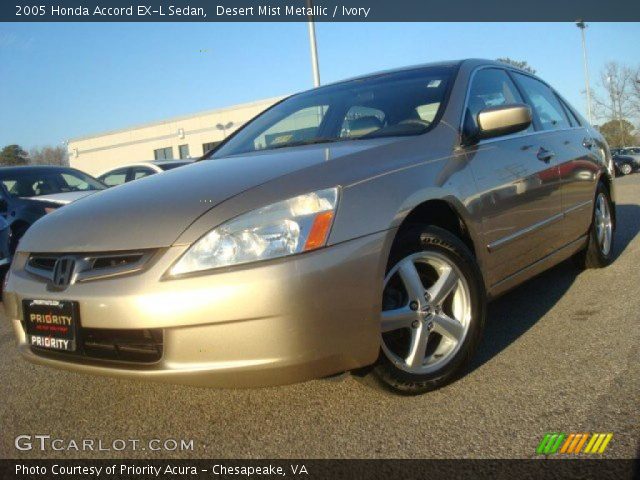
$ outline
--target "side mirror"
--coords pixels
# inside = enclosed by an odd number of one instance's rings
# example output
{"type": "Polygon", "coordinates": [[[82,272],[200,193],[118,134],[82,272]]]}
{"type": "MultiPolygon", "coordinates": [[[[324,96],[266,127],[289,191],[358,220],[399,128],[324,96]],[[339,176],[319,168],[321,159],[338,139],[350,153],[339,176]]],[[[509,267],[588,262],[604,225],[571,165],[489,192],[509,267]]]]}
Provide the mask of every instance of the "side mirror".
{"type": "Polygon", "coordinates": [[[477,124],[473,130],[464,132],[468,144],[475,143],[480,140],[490,138],[511,134],[527,129],[532,124],[532,114],[529,106],[522,104],[511,104],[485,108],[478,113],[477,120],[477,124]]]}

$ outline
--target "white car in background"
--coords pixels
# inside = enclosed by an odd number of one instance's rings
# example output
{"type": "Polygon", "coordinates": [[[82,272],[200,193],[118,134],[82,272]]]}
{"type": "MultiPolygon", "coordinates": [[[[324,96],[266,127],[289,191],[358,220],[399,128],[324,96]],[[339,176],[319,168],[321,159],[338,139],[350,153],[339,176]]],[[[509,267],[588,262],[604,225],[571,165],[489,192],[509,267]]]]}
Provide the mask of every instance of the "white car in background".
{"type": "Polygon", "coordinates": [[[168,170],[190,164],[193,160],[161,160],[159,161],[145,161],[119,167],[106,171],[97,177],[99,180],[109,187],[115,186],[168,170]]]}

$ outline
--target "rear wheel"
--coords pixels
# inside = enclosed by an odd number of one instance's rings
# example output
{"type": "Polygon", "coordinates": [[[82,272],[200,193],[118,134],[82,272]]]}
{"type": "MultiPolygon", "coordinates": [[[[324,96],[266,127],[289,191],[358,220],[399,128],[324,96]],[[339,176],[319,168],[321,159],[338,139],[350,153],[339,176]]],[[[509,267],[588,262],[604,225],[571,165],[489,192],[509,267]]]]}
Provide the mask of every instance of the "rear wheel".
{"type": "Polygon", "coordinates": [[[485,309],[485,294],[481,274],[473,256],[463,242],[449,232],[437,227],[416,227],[406,231],[397,239],[393,248],[384,283],[383,308],[381,315],[381,355],[378,363],[374,368],[375,375],[387,386],[405,393],[416,394],[439,388],[453,379],[461,372],[477,346],[484,325],[485,309]]]}
{"type": "Polygon", "coordinates": [[[600,183],[596,192],[595,202],[591,227],[588,236],[589,237],[587,246],[576,258],[579,265],[584,268],[601,268],[610,264],[613,259],[614,229],[613,220],[613,205],[608,191],[604,185],[600,183]]]}

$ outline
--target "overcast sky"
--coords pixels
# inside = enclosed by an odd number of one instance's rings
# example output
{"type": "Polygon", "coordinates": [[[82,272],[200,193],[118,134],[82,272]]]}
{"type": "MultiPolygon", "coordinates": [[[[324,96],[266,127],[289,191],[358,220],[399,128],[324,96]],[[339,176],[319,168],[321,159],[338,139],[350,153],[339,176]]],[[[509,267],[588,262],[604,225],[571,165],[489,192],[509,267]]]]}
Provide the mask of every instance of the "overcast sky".
{"type": "MultiPolygon", "coordinates": [[[[306,23],[210,23],[82,24],[58,23],[0,24],[0,146],[15,142],[26,148],[59,144],[69,138],[171,117],[304,90],[313,86],[306,23]]],[[[345,24],[317,23],[317,35],[322,83],[326,83],[373,71],[440,60],[474,57],[495,59],[504,56],[527,61],[581,112],[585,113],[583,64],[579,31],[573,23],[485,24],[472,23],[408,24],[374,23],[345,24]]],[[[613,24],[592,23],[587,30],[587,37],[592,84],[598,85],[600,71],[605,62],[614,60],[636,66],[640,65],[640,23],[613,24]]]]}

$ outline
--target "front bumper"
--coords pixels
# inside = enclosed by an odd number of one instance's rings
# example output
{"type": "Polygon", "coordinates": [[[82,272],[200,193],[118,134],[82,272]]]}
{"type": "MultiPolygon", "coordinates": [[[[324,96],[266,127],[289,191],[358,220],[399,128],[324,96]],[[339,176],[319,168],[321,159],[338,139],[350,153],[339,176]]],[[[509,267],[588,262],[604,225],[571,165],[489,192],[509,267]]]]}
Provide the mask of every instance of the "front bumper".
{"type": "Polygon", "coordinates": [[[31,362],[79,372],[207,386],[232,387],[249,387],[291,383],[324,376],[368,365],[376,360],[379,350],[379,313],[381,308],[382,282],[388,250],[389,232],[382,232],[297,256],[248,266],[225,269],[212,274],[169,280],[163,279],[163,274],[187,247],[175,245],[155,257],[145,271],[127,276],[77,283],[60,292],[49,291],[46,282],[23,270],[28,254],[20,253],[15,259],[3,296],[6,314],[13,325],[21,354],[31,362]],[[28,345],[22,321],[22,299],[67,300],[78,301],[81,328],[100,329],[162,329],[164,341],[163,352],[160,361],[149,364],[103,360],[77,355],[42,355],[28,345]]]}

